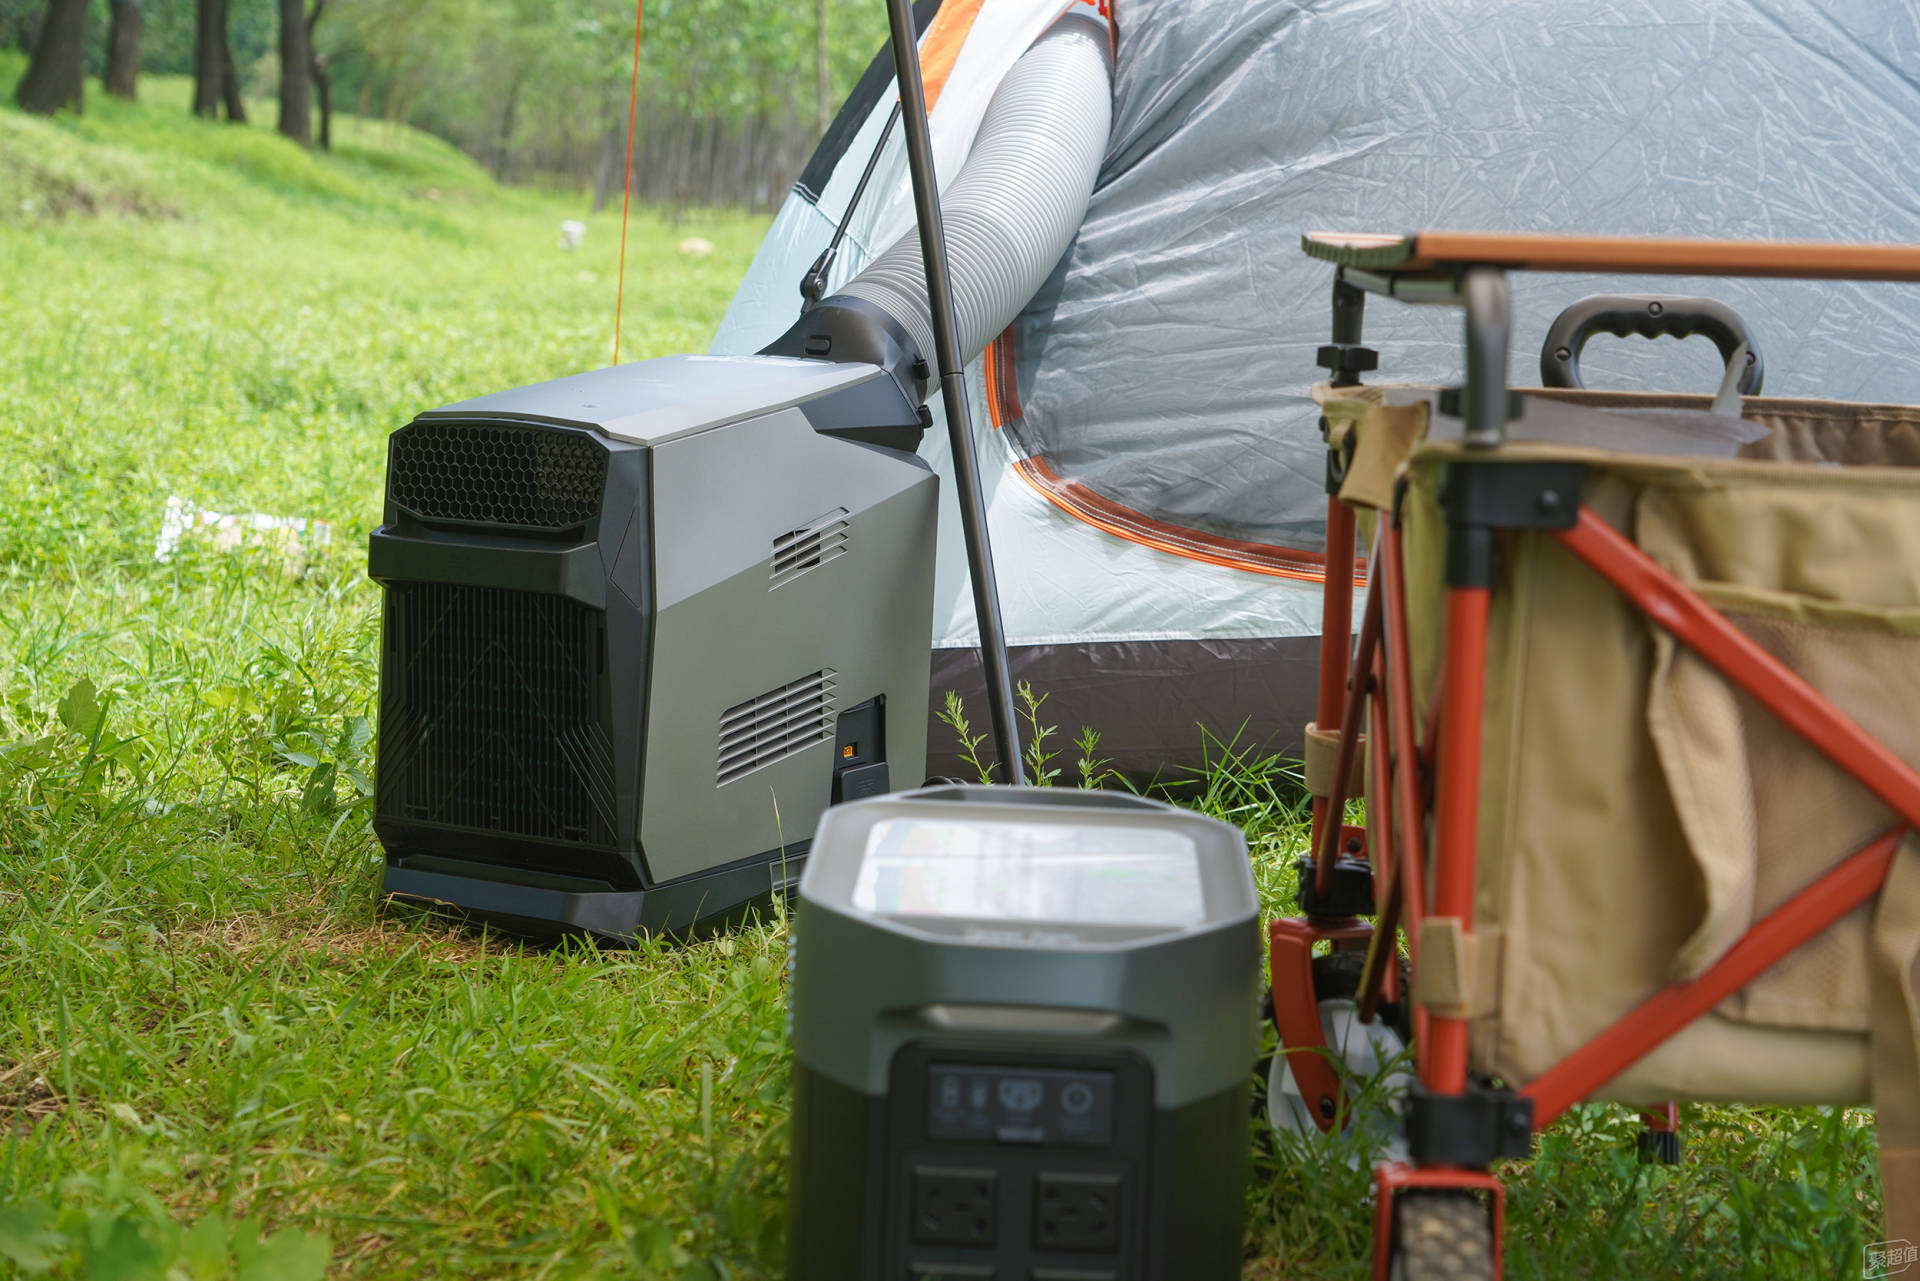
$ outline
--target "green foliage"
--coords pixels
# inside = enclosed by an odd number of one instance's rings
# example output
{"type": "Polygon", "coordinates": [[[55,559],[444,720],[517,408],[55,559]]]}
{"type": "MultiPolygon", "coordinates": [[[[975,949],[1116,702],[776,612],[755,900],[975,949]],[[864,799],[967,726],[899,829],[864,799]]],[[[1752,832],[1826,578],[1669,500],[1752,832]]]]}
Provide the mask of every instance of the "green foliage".
{"type": "Polygon", "coordinates": [[[263,1235],[256,1219],[230,1223],[226,1215],[211,1212],[187,1229],[177,1224],[147,1195],[139,1194],[115,1208],[70,1203],[59,1210],[40,1200],[0,1206],[0,1256],[26,1278],[73,1272],[101,1281],[323,1281],[333,1253],[327,1236],[289,1228],[263,1235]]]}
{"type": "Polygon", "coordinates": [[[82,676],[58,702],[51,716],[35,712],[22,702],[11,709],[14,723],[49,725],[47,732],[0,745],[0,802],[16,808],[17,814],[59,825],[83,810],[97,814],[105,802],[106,790],[115,773],[125,774],[134,784],[145,784],[150,751],[138,738],[119,737],[107,732],[108,711],[114,696],[98,691],[91,680],[82,676]]]}
{"type": "MultiPolygon", "coordinates": [[[[423,407],[603,364],[609,348],[618,222],[595,216],[579,253],[555,248],[556,223],[579,204],[499,187],[448,145],[398,126],[346,124],[334,156],[307,155],[265,129],[190,120],[184,80],[152,77],[134,108],[94,94],[85,117],[42,121],[0,108],[0,334],[0,754],[0,1277],[94,1278],[632,1278],[744,1281],[781,1275],[790,1062],[783,1032],[787,921],[779,912],[726,937],[605,953],[586,945],[535,951],[376,902],[380,856],[367,819],[380,596],[365,577],[364,540],[379,518],[385,435],[423,407]],[[334,533],[293,572],[272,549],[186,541],[168,563],[153,559],[160,514],[174,494],[199,507],[319,517],[334,533]]],[[[1853,1276],[1873,1219],[1872,1139],[1862,1112],[1688,1107],[1688,1165],[1660,1171],[1633,1162],[1631,1115],[1600,1105],[1574,1110],[1512,1174],[1510,1276],[1853,1276]]],[[[1371,1226],[1366,1177],[1329,1144],[1261,1148],[1249,1201],[1247,1277],[1364,1276],[1371,1226]]],[[[632,227],[626,344],[642,355],[702,348],[765,224],[708,215],[694,229],[718,247],[709,259],[680,256],[675,231],[644,215],[632,227]]],[[[1208,742],[1208,769],[1159,787],[1246,830],[1265,915],[1290,910],[1307,814],[1294,767],[1238,739],[1208,742]]],[[[1025,709],[1039,773],[1065,777],[1065,748],[1032,690],[1025,709]]],[[[1111,783],[1090,729],[1075,742],[1078,782],[1111,783]]],[[[977,768],[980,737],[952,698],[947,713],[977,768]]],[[[2,54],[0,93],[19,72],[18,54],[2,54]]]]}
{"type": "Polygon", "coordinates": [[[1037,694],[1029,682],[1023,680],[1016,683],[1016,697],[1019,702],[1019,717],[1027,723],[1022,733],[1025,739],[1023,748],[1026,777],[1029,784],[1044,787],[1052,786],[1061,771],[1054,763],[1059,751],[1048,748],[1047,741],[1057,735],[1057,727],[1043,724],[1040,719],[1041,709],[1048,696],[1045,692],[1037,694]]]}
{"type": "MultiPolygon", "coordinates": [[[[1043,723],[1040,712],[1049,694],[1036,691],[1029,682],[1021,681],[1016,684],[1017,714],[1022,721],[1023,757],[1028,784],[1045,787],[1053,786],[1063,771],[1055,762],[1061,753],[1047,744],[1059,733],[1056,726],[1043,723]]],[[[994,783],[999,767],[998,761],[982,761],[980,750],[990,737],[985,733],[975,733],[967,717],[963,698],[952,690],[944,692],[943,705],[936,718],[953,732],[959,758],[975,781],[994,783]]],[[[1074,745],[1077,786],[1088,789],[1127,785],[1127,780],[1108,767],[1108,762],[1099,756],[1100,733],[1094,728],[1082,726],[1074,745]]]]}
{"type": "MultiPolygon", "coordinates": [[[[143,0],[141,28],[141,67],[143,74],[192,75],[195,63],[197,0],[143,0]]],[[[229,44],[242,77],[278,47],[278,8],[276,0],[227,0],[229,44]]],[[[94,0],[89,25],[88,67],[91,74],[98,74],[105,62],[109,23],[108,0],[94,0]]],[[[34,6],[42,0],[0,0],[0,25],[8,5],[34,6]]]]}
{"type": "MultiPolygon", "coordinates": [[[[0,1057],[0,1276],[72,1277],[587,1276],[773,1277],[779,1267],[786,1050],[780,1036],[781,922],[692,948],[528,953],[458,934],[439,921],[376,914],[379,853],[368,824],[379,592],[365,577],[365,537],[380,517],[385,435],[423,407],[604,364],[610,350],[619,223],[569,202],[500,188],[449,145],[404,128],[344,122],[334,155],[307,155],[269,131],[192,120],[184,78],[149,77],[136,107],[94,95],[84,117],[39,120],[0,108],[0,505],[0,1057]],[[168,563],[153,558],[161,512],[174,494],[199,508],[313,516],[334,536],[292,573],[275,549],[186,540],[168,563]],[[556,248],[557,223],[573,216],[590,226],[578,253],[556,248]]],[[[702,349],[765,223],[709,216],[678,232],[636,214],[625,310],[628,355],[702,349]],[[682,257],[674,246],[688,230],[715,243],[711,258],[682,257]]],[[[0,91],[23,64],[0,53],[0,91]]]]}
{"type": "Polygon", "coordinates": [[[1076,740],[1077,753],[1075,760],[1079,786],[1085,789],[1094,789],[1119,783],[1122,776],[1108,767],[1110,763],[1106,758],[1099,757],[1100,733],[1089,726],[1083,726],[1076,740]]]}
{"type": "MultiPolygon", "coordinates": [[[[602,136],[625,133],[630,93],[637,93],[641,133],[658,118],[731,128],[755,121],[789,127],[795,117],[812,126],[816,92],[815,5],[784,0],[651,0],[645,6],[637,88],[632,64],[636,6],[631,0],[334,0],[316,34],[317,48],[329,58],[340,108],[363,104],[369,112],[421,126],[449,139],[503,171],[535,171],[578,182],[599,163],[602,136]]],[[[866,0],[830,0],[825,11],[830,100],[836,108],[887,36],[884,7],[866,0]]]]}
{"type": "Polygon", "coordinates": [[[45,8],[44,0],[0,0],[0,48],[25,53],[37,20],[45,8]]]}
{"type": "MultiPolygon", "coordinates": [[[[649,95],[732,121],[812,101],[815,6],[786,0],[658,0],[647,8],[642,44],[642,69],[649,95]]],[[[827,7],[827,35],[835,107],[887,37],[884,5],[865,0],[831,0],[827,7]]],[[[602,0],[608,25],[630,31],[631,7],[622,0],[602,0]]]]}
{"type": "Polygon", "coordinates": [[[998,761],[982,761],[980,754],[980,747],[987,742],[988,736],[985,732],[974,733],[966,715],[963,699],[955,691],[945,691],[942,709],[937,713],[938,719],[955,733],[959,758],[972,777],[962,781],[994,782],[998,766],[998,761]]]}

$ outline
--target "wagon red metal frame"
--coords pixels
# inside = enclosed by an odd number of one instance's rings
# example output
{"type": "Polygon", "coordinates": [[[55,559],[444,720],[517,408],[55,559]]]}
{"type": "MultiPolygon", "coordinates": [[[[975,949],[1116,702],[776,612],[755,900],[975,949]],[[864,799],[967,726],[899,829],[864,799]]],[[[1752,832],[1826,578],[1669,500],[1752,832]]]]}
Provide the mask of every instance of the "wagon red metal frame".
{"type": "MultiPolygon", "coordinates": [[[[1311,889],[1326,903],[1341,856],[1366,860],[1372,871],[1374,915],[1309,915],[1271,922],[1269,936],[1275,1019],[1294,1081],[1323,1130],[1341,1124],[1348,1107],[1323,1039],[1310,968],[1315,944],[1369,951],[1359,999],[1362,1019],[1395,995],[1399,967],[1389,963],[1403,928],[1417,973],[1420,926],[1429,918],[1449,918],[1472,930],[1491,577],[1474,569],[1489,560],[1493,526],[1451,523],[1440,675],[1420,733],[1409,660],[1406,582],[1397,517],[1382,512],[1357,642],[1352,629],[1354,584],[1346,574],[1326,576],[1317,724],[1342,727],[1331,792],[1313,805],[1311,889]],[[1375,800],[1364,829],[1343,822],[1347,788],[1362,741],[1371,756],[1375,800]]],[[[1760,921],[1699,977],[1660,990],[1515,1093],[1506,1124],[1540,1130],[1776,962],[1879,892],[1904,835],[1920,828],[1920,775],[1594,512],[1583,507],[1552,536],[1635,606],[1883,801],[1903,821],[1846,858],[1760,921]]],[[[1459,397],[1466,455],[1492,457],[1503,441],[1508,414],[1509,271],[1526,270],[1920,281],[1920,247],[1424,232],[1409,236],[1309,235],[1304,250],[1337,265],[1332,343],[1320,353],[1337,386],[1354,384],[1375,359],[1360,343],[1364,294],[1465,307],[1467,376],[1459,397]]],[[[1412,1190],[1451,1189],[1484,1195],[1492,1219],[1494,1275],[1499,1276],[1504,1196],[1486,1162],[1426,1163],[1383,1164],[1376,1172],[1376,1278],[1388,1278],[1396,1196],[1412,1190]]],[[[1415,1060],[1420,1093],[1430,1100],[1464,1099],[1468,1092],[1468,1021],[1414,1008],[1415,1060]]],[[[1335,497],[1328,500],[1328,564],[1353,563],[1357,533],[1354,511],[1335,497]]],[[[1651,1129],[1672,1129],[1672,1106],[1648,1117],[1651,1129]]]]}

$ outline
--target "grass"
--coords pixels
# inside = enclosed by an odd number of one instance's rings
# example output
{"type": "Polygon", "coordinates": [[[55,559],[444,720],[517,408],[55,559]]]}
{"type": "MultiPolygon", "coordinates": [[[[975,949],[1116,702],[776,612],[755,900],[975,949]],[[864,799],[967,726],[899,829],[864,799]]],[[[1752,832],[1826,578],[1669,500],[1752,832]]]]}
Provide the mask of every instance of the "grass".
{"type": "MultiPolygon", "coordinates": [[[[146,79],[138,108],[92,94],[85,117],[43,121],[0,108],[0,805],[0,1275],[121,1278],[772,1277],[780,1275],[787,1081],[783,918],[694,946],[534,950],[376,908],[379,852],[367,826],[378,594],[364,576],[364,538],[379,518],[384,435],[421,408],[606,362],[619,224],[558,196],[499,189],[461,155],[417,133],[343,119],[333,156],[304,155],[267,131],[188,120],[184,83],[146,79]],[[197,507],[318,517],[334,534],[294,576],[277,550],[190,545],[163,564],[152,553],[164,505],[175,494],[197,507]],[[579,253],[554,246],[561,217],[589,222],[579,253]]],[[[1589,1106],[1557,1126],[1512,1185],[1510,1276],[1852,1277],[1872,1228],[1871,1132],[1852,1111],[1688,1108],[1689,1165],[1669,1171],[1635,1165],[1629,1114],[1589,1106]]],[[[1262,1154],[1250,1203],[1248,1277],[1362,1276],[1370,1228],[1364,1178],[1322,1145],[1262,1154]]],[[[712,214],[678,228],[635,218],[625,314],[631,355],[702,349],[765,222],[712,214]],[[677,252],[687,233],[713,241],[711,258],[677,252]]],[[[1193,803],[1247,827],[1270,912],[1290,902],[1289,856],[1300,845],[1299,799],[1268,760],[1232,758],[1199,781],[1193,803]]],[[[1062,735],[1062,782],[1076,778],[1071,726],[1062,735]]],[[[0,88],[21,68],[0,54],[0,88]]]]}

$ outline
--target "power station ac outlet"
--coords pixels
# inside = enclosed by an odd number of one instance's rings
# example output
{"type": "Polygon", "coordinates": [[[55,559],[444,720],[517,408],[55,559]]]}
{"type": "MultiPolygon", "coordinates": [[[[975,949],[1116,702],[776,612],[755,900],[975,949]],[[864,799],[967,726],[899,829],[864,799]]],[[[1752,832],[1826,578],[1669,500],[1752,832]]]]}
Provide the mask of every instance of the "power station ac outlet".
{"type": "Polygon", "coordinates": [[[1123,1181],[1119,1175],[1054,1173],[1038,1175],[1035,1182],[1033,1232],[1035,1246],[1047,1250],[1107,1253],[1117,1249],[1119,1240],[1118,1219],[1123,1181]]]}
{"type": "Polygon", "coordinates": [[[995,1244],[997,1233],[997,1197],[998,1173],[992,1170],[919,1165],[912,1173],[912,1239],[916,1244],[985,1247],[995,1244]]]}

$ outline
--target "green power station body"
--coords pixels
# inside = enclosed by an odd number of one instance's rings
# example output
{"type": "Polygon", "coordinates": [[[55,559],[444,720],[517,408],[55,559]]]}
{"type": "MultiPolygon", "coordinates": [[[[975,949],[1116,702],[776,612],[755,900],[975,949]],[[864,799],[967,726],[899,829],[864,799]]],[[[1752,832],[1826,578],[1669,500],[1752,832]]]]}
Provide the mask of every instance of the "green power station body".
{"type": "Polygon", "coordinates": [[[797,900],[791,1012],[795,1059],[788,1276],[791,1281],[1233,1281],[1239,1277],[1261,966],[1254,890],[1243,835],[1229,825],[1139,797],[1052,789],[936,787],[835,808],[823,816],[797,900]]]}

